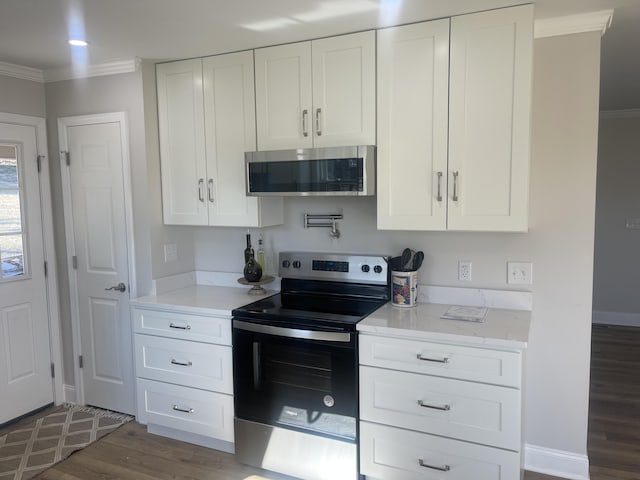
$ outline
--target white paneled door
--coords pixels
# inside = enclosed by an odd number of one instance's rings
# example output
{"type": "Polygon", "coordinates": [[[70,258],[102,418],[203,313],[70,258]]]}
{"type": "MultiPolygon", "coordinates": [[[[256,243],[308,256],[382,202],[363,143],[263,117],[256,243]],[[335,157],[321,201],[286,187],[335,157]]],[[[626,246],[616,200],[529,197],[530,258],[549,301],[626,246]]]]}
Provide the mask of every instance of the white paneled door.
{"type": "Polygon", "coordinates": [[[0,273],[0,424],[50,403],[54,400],[52,377],[49,320],[47,305],[47,287],[45,275],[45,262],[37,152],[36,129],[32,126],[0,123],[0,262],[2,267],[0,273]]]}
{"type": "Polygon", "coordinates": [[[74,325],[75,349],[77,354],[76,383],[79,402],[125,413],[133,413],[135,409],[134,380],[129,306],[130,290],[130,256],[126,198],[129,179],[128,144],[124,114],[106,114],[102,115],[65,118],[59,120],[59,132],[64,173],[65,213],[71,285],[72,308],[75,314],[74,325]]]}

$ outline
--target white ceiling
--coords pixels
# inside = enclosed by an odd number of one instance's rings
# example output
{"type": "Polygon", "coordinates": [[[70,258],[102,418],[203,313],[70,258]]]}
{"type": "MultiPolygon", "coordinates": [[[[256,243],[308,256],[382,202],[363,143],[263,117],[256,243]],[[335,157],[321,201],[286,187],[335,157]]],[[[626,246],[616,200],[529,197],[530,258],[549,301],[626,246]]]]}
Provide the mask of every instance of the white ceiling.
{"type": "MultiPolygon", "coordinates": [[[[506,6],[524,2],[516,0],[0,0],[0,61],[46,71],[52,69],[71,66],[74,61],[99,64],[137,57],[152,60],[178,59],[202,56],[417,21],[506,6]],[[79,54],[65,42],[71,34],[85,37],[90,43],[84,54],[79,54]]],[[[640,0],[533,0],[537,19],[610,9],[615,9],[612,26],[603,38],[601,110],[640,108],[640,62],[635,51],[640,44],[640,0]]]]}

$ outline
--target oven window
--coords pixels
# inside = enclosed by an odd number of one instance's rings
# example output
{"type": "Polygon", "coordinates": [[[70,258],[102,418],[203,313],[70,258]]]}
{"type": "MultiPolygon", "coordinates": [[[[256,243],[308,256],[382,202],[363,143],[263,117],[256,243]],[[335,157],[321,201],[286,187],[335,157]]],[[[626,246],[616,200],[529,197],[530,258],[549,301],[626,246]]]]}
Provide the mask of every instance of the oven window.
{"type": "Polygon", "coordinates": [[[358,392],[357,373],[357,350],[354,343],[339,345],[335,343],[286,338],[277,336],[234,329],[233,338],[235,415],[239,418],[260,423],[314,433],[326,436],[355,441],[356,433],[358,392]]]}

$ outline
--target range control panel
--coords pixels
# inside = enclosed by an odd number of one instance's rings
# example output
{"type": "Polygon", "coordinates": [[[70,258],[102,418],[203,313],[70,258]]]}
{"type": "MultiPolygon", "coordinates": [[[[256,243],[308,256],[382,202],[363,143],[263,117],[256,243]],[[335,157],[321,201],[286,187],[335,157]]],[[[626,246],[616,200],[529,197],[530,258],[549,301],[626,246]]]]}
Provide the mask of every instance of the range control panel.
{"type": "Polygon", "coordinates": [[[293,252],[289,251],[279,253],[279,276],[283,278],[311,279],[333,281],[340,281],[353,283],[386,284],[388,279],[388,256],[332,253],[304,252],[293,252]]]}

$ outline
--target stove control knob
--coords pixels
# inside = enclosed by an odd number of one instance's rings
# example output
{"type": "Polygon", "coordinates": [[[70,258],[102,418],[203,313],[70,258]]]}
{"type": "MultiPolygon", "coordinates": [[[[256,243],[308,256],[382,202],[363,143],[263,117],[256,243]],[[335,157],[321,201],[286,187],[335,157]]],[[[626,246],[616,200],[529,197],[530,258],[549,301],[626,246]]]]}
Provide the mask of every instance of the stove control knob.
{"type": "Polygon", "coordinates": [[[377,274],[380,274],[382,271],[383,270],[381,266],[380,265],[376,265],[374,268],[374,272],[377,274]]]}
{"type": "Polygon", "coordinates": [[[282,267],[285,268],[289,268],[290,266],[290,261],[288,260],[283,260],[282,263],[282,267]]]}
{"type": "Polygon", "coordinates": [[[292,267],[298,269],[301,268],[301,262],[298,260],[294,260],[292,265],[294,266],[292,267]]]}
{"type": "Polygon", "coordinates": [[[361,268],[363,272],[368,273],[370,270],[370,266],[366,264],[363,264],[361,268]]]}

